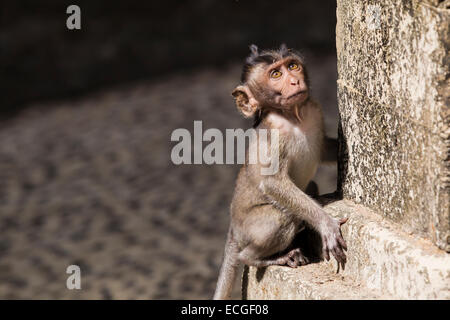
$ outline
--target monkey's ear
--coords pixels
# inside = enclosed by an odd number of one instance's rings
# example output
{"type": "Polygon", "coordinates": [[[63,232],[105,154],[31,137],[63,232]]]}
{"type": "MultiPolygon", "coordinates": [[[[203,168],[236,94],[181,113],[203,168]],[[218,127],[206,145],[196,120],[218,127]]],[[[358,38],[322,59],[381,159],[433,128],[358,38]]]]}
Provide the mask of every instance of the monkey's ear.
{"type": "Polygon", "coordinates": [[[289,50],[286,44],[284,43],[283,43],[280,45],[280,49],[279,50],[282,55],[283,56],[287,55],[289,52],[289,50]]]}
{"type": "Polygon", "coordinates": [[[259,51],[258,47],[255,44],[251,44],[249,47],[252,55],[254,56],[258,56],[259,55],[259,51]]]}
{"type": "Polygon", "coordinates": [[[247,118],[252,116],[256,112],[259,107],[259,104],[252,94],[247,86],[240,85],[233,90],[232,95],[235,99],[236,105],[238,110],[247,118]]]}

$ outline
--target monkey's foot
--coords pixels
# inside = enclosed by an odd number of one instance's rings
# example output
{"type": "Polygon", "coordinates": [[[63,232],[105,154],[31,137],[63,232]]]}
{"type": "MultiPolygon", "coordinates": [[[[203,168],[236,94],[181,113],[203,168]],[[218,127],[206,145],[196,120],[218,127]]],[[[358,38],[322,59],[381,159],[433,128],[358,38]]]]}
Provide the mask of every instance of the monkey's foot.
{"type": "Polygon", "coordinates": [[[307,257],[303,255],[300,249],[296,248],[288,252],[288,253],[281,257],[277,259],[279,263],[279,265],[286,265],[292,268],[295,268],[302,265],[306,265],[309,261],[307,257]]]}

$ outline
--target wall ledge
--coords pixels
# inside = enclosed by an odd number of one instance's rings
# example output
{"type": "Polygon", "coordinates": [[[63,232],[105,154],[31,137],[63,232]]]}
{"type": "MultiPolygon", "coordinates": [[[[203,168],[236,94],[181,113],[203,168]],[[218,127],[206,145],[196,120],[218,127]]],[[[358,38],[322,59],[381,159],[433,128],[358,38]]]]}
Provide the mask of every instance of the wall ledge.
{"type": "Polygon", "coordinates": [[[243,299],[450,299],[450,254],[437,248],[428,240],[416,237],[403,231],[390,221],[384,219],[364,206],[358,205],[348,200],[333,201],[325,206],[325,210],[334,217],[349,217],[348,222],[342,228],[348,247],[346,268],[337,274],[337,264],[335,260],[311,264],[294,269],[278,266],[257,269],[252,267],[244,268],[243,281],[243,299]]]}

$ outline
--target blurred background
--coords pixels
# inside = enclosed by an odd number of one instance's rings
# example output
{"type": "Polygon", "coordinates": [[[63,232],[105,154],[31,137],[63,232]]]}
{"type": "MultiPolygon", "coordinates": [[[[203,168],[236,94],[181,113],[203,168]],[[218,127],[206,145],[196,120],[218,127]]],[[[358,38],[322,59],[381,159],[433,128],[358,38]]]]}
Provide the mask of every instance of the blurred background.
{"type": "MultiPolygon", "coordinates": [[[[304,53],[312,84],[312,93],[323,106],[328,137],[337,137],[335,26],[335,1],[287,1],[213,1],[209,0],[161,1],[11,1],[0,2],[0,254],[0,299],[207,299],[212,297],[220,265],[229,221],[228,210],[239,165],[173,165],[170,159],[172,130],[183,127],[193,132],[193,120],[203,120],[203,129],[247,128],[252,125],[237,112],[230,93],[239,82],[242,63],[252,42],[263,48],[278,47],[282,42],[304,53]],[[73,263],[81,267],[81,290],[68,290],[66,268],[73,263]],[[71,3],[81,7],[81,30],[68,30],[66,9],[71,3]]],[[[321,167],[315,180],[321,193],[333,192],[336,187],[336,166],[321,167]]],[[[239,299],[239,287],[235,286],[235,297],[239,299]]]]}

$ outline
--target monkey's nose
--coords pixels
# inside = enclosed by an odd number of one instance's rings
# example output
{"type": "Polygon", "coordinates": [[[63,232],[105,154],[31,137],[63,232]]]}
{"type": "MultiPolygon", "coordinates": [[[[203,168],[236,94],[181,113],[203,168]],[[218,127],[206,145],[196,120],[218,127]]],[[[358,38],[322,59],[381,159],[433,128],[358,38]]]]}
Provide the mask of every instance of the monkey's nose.
{"type": "Polygon", "coordinates": [[[291,85],[299,85],[299,80],[294,78],[292,78],[291,81],[291,85]]]}

